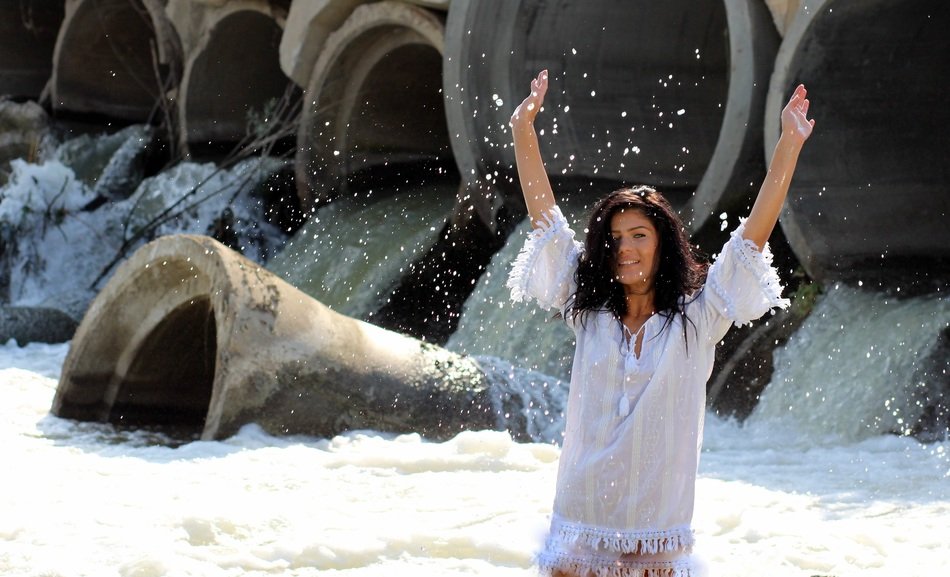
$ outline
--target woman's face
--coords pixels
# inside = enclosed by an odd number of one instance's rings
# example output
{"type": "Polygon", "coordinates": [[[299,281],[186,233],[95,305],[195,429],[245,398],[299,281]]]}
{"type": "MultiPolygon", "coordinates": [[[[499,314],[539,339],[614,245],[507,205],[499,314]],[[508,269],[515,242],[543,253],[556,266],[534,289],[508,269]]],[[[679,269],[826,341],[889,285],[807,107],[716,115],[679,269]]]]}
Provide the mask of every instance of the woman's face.
{"type": "Polygon", "coordinates": [[[619,283],[635,290],[644,290],[652,287],[659,262],[659,235],[651,220],[640,210],[626,209],[616,213],[611,217],[610,232],[614,245],[613,273],[619,283]]]}

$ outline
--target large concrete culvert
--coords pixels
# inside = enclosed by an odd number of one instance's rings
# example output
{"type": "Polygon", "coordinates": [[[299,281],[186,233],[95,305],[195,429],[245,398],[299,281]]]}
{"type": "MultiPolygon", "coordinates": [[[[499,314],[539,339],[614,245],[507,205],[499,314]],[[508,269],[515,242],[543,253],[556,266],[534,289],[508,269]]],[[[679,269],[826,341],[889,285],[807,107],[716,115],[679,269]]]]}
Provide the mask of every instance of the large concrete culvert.
{"type": "Polygon", "coordinates": [[[442,61],[444,26],[441,18],[429,10],[397,2],[380,2],[358,6],[334,33],[328,36],[317,59],[305,90],[303,115],[298,133],[297,181],[304,209],[323,203],[342,192],[357,174],[376,168],[413,164],[453,165],[442,95],[442,61]]]}
{"type": "Polygon", "coordinates": [[[781,223],[790,244],[811,276],[821,280],[843,280],[927,290],[950,278],[950,191],[950,151],[948,93],[945,80],[950,74],[950,5],[940,0],[871,0],[863,2],[824,0],[806,2],[786,35],[778,55],[767,104],[765,150],[771,150],[780,135],[778,116],[793,87],[803,81],[809,90],[816,129],[802,153],[781,223]]]}
{"type": "Polygon", "coordinates": [[[594,194],[601,195],[618,183],[650,183],[667,192],[695,231],[712,214],[748,205],[765,171],[760,139],[767,83],[779,37],[765,4],[757,0],[682,0],[658,3],[617,0],[594,2],[542,2],[538,0],[453,0],[447,22],[445,71],[446,105],[452,143],[462,174],[474,188],[495,174],[512,177],[514,161],[507,124],[512,111],[527,93],[530,79],[543,67],[550,71],[552,86],[539,124],[546,163],[553,179],[607,180],[594,194]]]}
{"type": "Polygon", "coordinates": [[[266,5],[235,4],[210,14],[202,35],[186,64],[182,84],[179,123],[183,144],[194,154],[230,150],[238,143],[254,137],[255,121],[258,129],[266,127],[264,120],[273,121],[268,115],[283,98],[296,98],[293,84],[279,67],[279,47],[283,28],[266,5]]]}
{"type": "Polygon", "coordinates": [[[15,2],[5,2],[0,5],[0,95],[21,99],[38,99],[52,74],[53,53],[58,33],[64,17],[64,5],[63,1],[37,0],[26,0],[15,2]]]}
{"type": "Polygon", "coordinates": [[[174,88],[181,71],[181,52],[178,38],[166,16],[161,0],[68,0],[66,4],[65,20],[60,30],[54,53],[51,98],[54,110],[91,114],[136,122],[147,122],[159,113],[168,91],[174,88]]]}
{"type": "Polygon", "coordinates": [[[74,344],[64,365],[62,380],[70,385],[57,392],[53,412],[63,417],[126,424],[131,426],[150,424],[183,427],[201,432],[210,401],[216,360],[216,321],[210,296],[211,277],[184,257],[139,263],[134,269],[124,268],[122,277],[110,282],[97,298],[73,339],[74,344]]]}
{"type": "Polygon", "coordinates": [[[227,437],[247,423],[256,422],[272,434],[305,434],[331,436],[350,428],[369,428],[445,438],[467,428],[483,429],[499,426],[499,410],[493,404],[485,377],[472,360],[334,312],[239,254],[207,237],[180,235],[161,238],[139,249],[120,267],[92,303],[72,340],[51,410],[63,418],[141,425],[174,425],[180,433],[199,434],[206,439],[227,437]]]}

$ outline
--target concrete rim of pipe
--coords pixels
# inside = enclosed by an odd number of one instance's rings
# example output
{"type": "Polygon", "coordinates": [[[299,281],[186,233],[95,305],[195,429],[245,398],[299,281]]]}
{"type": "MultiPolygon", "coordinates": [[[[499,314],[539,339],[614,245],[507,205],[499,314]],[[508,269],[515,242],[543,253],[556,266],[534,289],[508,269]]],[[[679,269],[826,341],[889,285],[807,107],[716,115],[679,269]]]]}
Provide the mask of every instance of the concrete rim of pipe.
{"type": "Polygon", "coordinates": [[[816,131],[802,152],[780,223],[791,247],[809,275],[820,282],[839,280],[923,292],[946,280],[950,253],[950,231],[945,222],[949,210],[945,185],[950,176],[946,158],[950,148],[942,127],[950,121],[943,84],[930,81],[950,74],[950,58],[945,31],[950,22],[950,4],[933,0],[876,0],[857,4],[836,0],[806,0],[790,26],[777,55],[766,106],[765,152],[769,154],[780,137],[780,112],[796,84],[805,83],[814,103],[809,114],[816,119],[816,131]]]}
{"type": "Polygon", "coordinates": [[[141,248],[122,264],[90,306],[71,343],[52,406],[52,413],[65,418],[134,425],[179,425],[209,439],[232,435],[243,425],[254,421],[272,434],[303,434],[331,436],[347,429],[360,428],[418,433],[443,439],[467,428],[492,428],[498,424],[485,377],[470,359],[334,312],[246,258],[207,237],[180,235],[159,238],[141,248]]]}
{"type": "Polygon", "coordinates": [[[140,122],[146,121],[168,90],[175,88],[182,69],[182,51],[180,41],[160,2],[156,0],[82,0],[66,4],[66,14],[58,34],[53,56],[53,71],[50,83],[52,108],[74,112],[100,114],[140,122]],[[135,2],[140,5],[149,20],[143,22],[143,11],[135,7],[135,2]],[[108,15],[109,20],[104,20],[102,14],[108,15]],[[153,54],[152,40],[157,53],[153,54]]]}
{"type": "MultiPolygon", "coordinates": [[[[350,123],[365,111],[360,108],[361,89],[387,56],[400,50],[418,48],[434,51],[440,60],[444,49],[444,24],[438,16],[425,9],[397,2],[385,1],[358,6],[336,31],[329,35],[311,73],[304,95],[304,106],[297,137],[296,178],[302,207],[305,211],[331,199],[322,190],[339,189],[351,169],[348,165],[353,137],[350,123]]],[[[411,98],[397,92],[407,88],[393,86],[393,106],[411,98]]],[[[400,138],[399,133],[410,128],[404,125],[397,130],[388,130],[390,138],[400,138]]],[[[408,132],[404,139],[418,146],[420,142],[414,133],[408,132]]]]}
{"type": "MultiPolygon", "coordinates": [[[[513,157],[508,146],[507,121],[513,107],[519,102],[527,82],[536,71],[527,67],[545,64],[553,67],[567,59],[571,46],[560,46],[561,53],[539,53],[525,30],[516,30],[515,22],[521,17],[529,20],[544,10],[534,2],[490,2],[467,0],[454,0],[449,10],[445,66],[446,108],[453,148],[463,177],[469,187],[476,187],[497,170],[513,175],[513,157]],[[480,21],[493,34],[487,46],[478,44],[477,31],[480,21]],[[487,66],[489,81],[475,83],[472,70],[479,66],[487,66]],[[496,110],[475,101],[490,100],[493,93],[505,104],[496,110]],[[533,49],[532,64],[525,61],[533,49]],[[495,132],[486,136],[489,124],[495,132]],[[494,18],[485,16],[492,11],[496,13],[494,18]]],[[[767,81],[778,42],[778,36],[767,8],[759,0],[722,0],[728,56],[724,73],[729,78],[716,144],[689,199],[673,199],[694,233],[712,215],[724,210],[744,208],[754,193],[752,182],[759,180],[764,173],[760,136],[767,81]]],[[[608,178],[594,166],[574,167],[575,175],[586,178],[608,178]]],[[[652,9],[625,3],[626,12],[620,16],[635,20],[652,9]]],[[[665,189],[663,184],[625,174],[612,178],[616,182],[645,182],[665,189]]],[[[682,6],[664,6],[662,10],[682,9],[682,21],[694,12],[695,4],[689,3],[682,6]]],[[[670,46],[670,35],[659,33],[652,35],[657,49],[670,46]]],[[[562,166],[550,156],[545,157],[552,176],[559,176],[562,166]]],[[[560,139],[570,138],[573,128],[562,122],[560,139]]],[[[626,128],[629,120],[619,121],[620,110],[611,110],[618,118],[613,126],[626,128]]],[[[695,16],[694,26],[700,30],[707,25],[702,16],[695,16]]],[[[572,113],[588,104],[571,101],[572,113]]],[[[646,98],[648,93],[625,96],[629,99],[646,98]]],[[[594,60],[592,73],[597,76],[600,63],[594,60]]],[[[716,11],[718,3],[705,6],[707,11],[716,11]]],[[[517,187],[506,186],[509,194],[517,194],[517,187]]],[[[565,158],[577,151],[569,150],[560,157],[565,158]]]]}

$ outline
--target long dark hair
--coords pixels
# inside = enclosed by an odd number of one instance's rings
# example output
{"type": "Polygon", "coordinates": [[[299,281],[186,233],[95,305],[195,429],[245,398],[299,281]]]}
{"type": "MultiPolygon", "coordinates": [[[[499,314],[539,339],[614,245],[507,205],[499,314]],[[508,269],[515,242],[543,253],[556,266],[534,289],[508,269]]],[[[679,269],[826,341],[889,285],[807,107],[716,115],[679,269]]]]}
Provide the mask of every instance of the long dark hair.
{"type": "Polygon", "coordinates": [[[683,223],[664,196],[651,187],[641,185],[617,190],[598,201],[592,211],[587,228],[584,253],[581,257],[575,275],[577,290],[569,299],[566,310],[573,320],[580,319],[583,324],[591,312],[610,311],[620,323],[627,310],[627,302],[622,285],[615,278],[613,265],[616,257],[616,246],[610,231],[611,219],[618,211],[635,209],[645,215],[656,228],[659,238],[658,253],[659,263],[654,279],[654,303],[657,311],[666,318],[663,330],[670,326],[677,314],[683,317],[684,339],[686,335],[686,302],[704,283],[709,264],[690,243],[683,223]]]}

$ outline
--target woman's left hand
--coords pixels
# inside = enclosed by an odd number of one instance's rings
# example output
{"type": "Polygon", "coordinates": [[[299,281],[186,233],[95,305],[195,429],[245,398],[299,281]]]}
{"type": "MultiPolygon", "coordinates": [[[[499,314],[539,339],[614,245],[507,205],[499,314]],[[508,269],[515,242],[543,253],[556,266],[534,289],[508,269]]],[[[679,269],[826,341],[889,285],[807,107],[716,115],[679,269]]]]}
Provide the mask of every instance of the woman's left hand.
{"type": "Polygon", "coordinates": [[[807,98],[807,91],[804,85],[800,84],[793,93],[789,101],[783,110],[781,118],[783,134],[792,137],[803,143],[811,134],[816,120],[807,118],[807,114],[809,107],[809,101],[807,98]]]}

